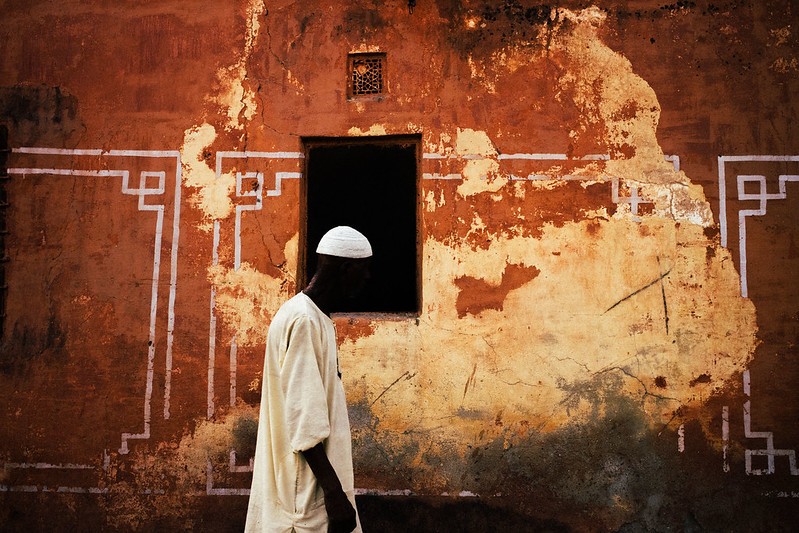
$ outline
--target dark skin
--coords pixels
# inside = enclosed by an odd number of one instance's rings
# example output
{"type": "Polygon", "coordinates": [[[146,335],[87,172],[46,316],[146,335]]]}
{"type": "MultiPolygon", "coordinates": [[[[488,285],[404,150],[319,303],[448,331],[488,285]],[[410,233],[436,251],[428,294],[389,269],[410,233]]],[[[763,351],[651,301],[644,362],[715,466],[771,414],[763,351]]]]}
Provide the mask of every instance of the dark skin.
{"type": "MultiPolygon", "coordinates": [[[[369,259],[351,259],[319,254],[316,273],[303,292],[328,316],[337,310],[340,304],[360,293],[369,277],[369,259]]],[[[324,444],[319,442],[315,447],[301,452],[315,476],[324,494],[325,506],[329,521],[328,533],[349,533],[356,528],[356,512],[343,490],[339,479],[326,454],[324,444]]]]}

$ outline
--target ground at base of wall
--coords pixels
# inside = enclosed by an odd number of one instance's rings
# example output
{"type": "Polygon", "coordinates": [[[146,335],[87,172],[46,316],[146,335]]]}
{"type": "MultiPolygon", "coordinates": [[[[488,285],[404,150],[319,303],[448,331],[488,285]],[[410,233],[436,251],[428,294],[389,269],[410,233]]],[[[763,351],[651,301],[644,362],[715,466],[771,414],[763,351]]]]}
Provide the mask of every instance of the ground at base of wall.
{"type": "MultiPolygon", "coordinates": [[[[173,531],[203,531],[222,533],[243,531],[248,499],[242,496],[224,497],[186,497],[186,513],[181,516],[138,518],[127,524],[124,516],[116,516],[110,523],[101,496],[85,494],[27,493],[6,493],[0,495],[0,532],[27,532],[125,531],[148,532],[173,531]],[[58,524],[51,522],[53,516],[59,516],[58,524]]],[[[364,533],[471,533],[500,532],[523,533],[598,532],[605,531],[597,521],[583,520],[571,513],[568,517],[552,518],[553,509],[543,509],[531,515],[508,508],[501,498],[361,495],[356,498],[364,533]]],[[[734,532],[795,532],[799,510],[795,498],[756,498],[745,501],[732,502],[720,493],[713,499],[718,506],[710,515],[718,515],[712,524],[700,523],[687,504],[680,524],[664,524],[651,528],[639,522],[630,522],[617,529],[618,533],[647,533],[657,531],[682,531],[688,533],[727,531],[734,532]],[[765,506],[769,509],[768,520],[749,521],[746,516],[760,515],[765,506]]]]}

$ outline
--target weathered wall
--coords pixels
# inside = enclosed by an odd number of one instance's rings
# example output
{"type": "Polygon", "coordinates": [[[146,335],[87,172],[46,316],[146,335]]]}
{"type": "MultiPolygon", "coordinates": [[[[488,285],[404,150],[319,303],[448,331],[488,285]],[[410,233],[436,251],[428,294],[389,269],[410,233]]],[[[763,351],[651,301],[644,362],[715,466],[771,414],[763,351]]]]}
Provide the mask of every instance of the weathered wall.
{"type": "Polygon", "coordinates": [[[794,451],[798,443],[797,305],[794,195],[799,166],[799,144],[790,126],[797,115],[797,15],[790,2],[519,2],[419,2],[410,11],[407,2],[313,2],[5,3],[0,70],[0,107],[9,138],[6,220],[5,309],[0,356],[0,393],[6,401],[0,433],[2,520],[4,528],[89,525],[110,528],[176,527],[236,530],[242,527],[257,415],[264,338],[271,314],[295,291],[302,240],[303,138],[420,134],[420,235],[422,306],[418,316],[343,316],[336,318],[351,418],[363,521],[368,530],[454,529],[654,530],[788,530],[799,487],[794,451]],[[388,93],[383,99],[349,100],[345,89],[348,52],[386,52],[388,93]],[[246,179],[237,187],[236,173],[263,172],[262,187],[246,179]]]}

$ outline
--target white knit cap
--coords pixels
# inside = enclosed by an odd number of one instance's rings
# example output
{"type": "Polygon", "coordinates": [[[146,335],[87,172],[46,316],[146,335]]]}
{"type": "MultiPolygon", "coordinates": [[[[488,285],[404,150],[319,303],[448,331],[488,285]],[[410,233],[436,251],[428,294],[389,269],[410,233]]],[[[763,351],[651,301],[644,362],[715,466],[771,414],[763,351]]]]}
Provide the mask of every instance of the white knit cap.
{"type": "Polygon", "coordinates": [[[348,226],[337,226],[326,233],[321,239],[317,248],[316,252],[320,254],[349,258],[364,258],[372,256],[372,248],[367,238],[362,234],[356,230],[348,226]]]}

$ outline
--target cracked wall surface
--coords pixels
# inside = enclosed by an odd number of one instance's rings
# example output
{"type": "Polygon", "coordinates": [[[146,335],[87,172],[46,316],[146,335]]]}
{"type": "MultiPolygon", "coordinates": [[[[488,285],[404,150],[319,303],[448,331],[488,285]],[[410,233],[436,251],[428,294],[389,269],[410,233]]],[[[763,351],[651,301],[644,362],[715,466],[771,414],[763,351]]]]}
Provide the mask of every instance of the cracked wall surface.
{"type": "Polygon", "coordinates": [[[419,144],[417,229],[420,299],[418,314],[335,316],[353,434],[356,485],[365,530],[436,530],[443,520],[463,531],[518,529],[570,531],[667,530],[788,530],[799,479],[789,459],[799,444],[797,347],[795,176],[799,176],[799,147],[791,126],[797,114],[797,12],[791,2],[494,2],[297,2],[241,1],[219,4],[168,1],[157,4],[9,3],[0,68],[0,123],[9,129],[6,250],[4,327],[0,347],[0,393],[6,401],[0,433],[2,524],[44,528],[57,514],[65,527],[239,530],[244,522],[267,327],[278,306],[299,289],[306,250],[305,138],[412,139],[419,144]],[[385,95],[365,98],[347,96],[347,53],[386,53],[385,95]]]}

